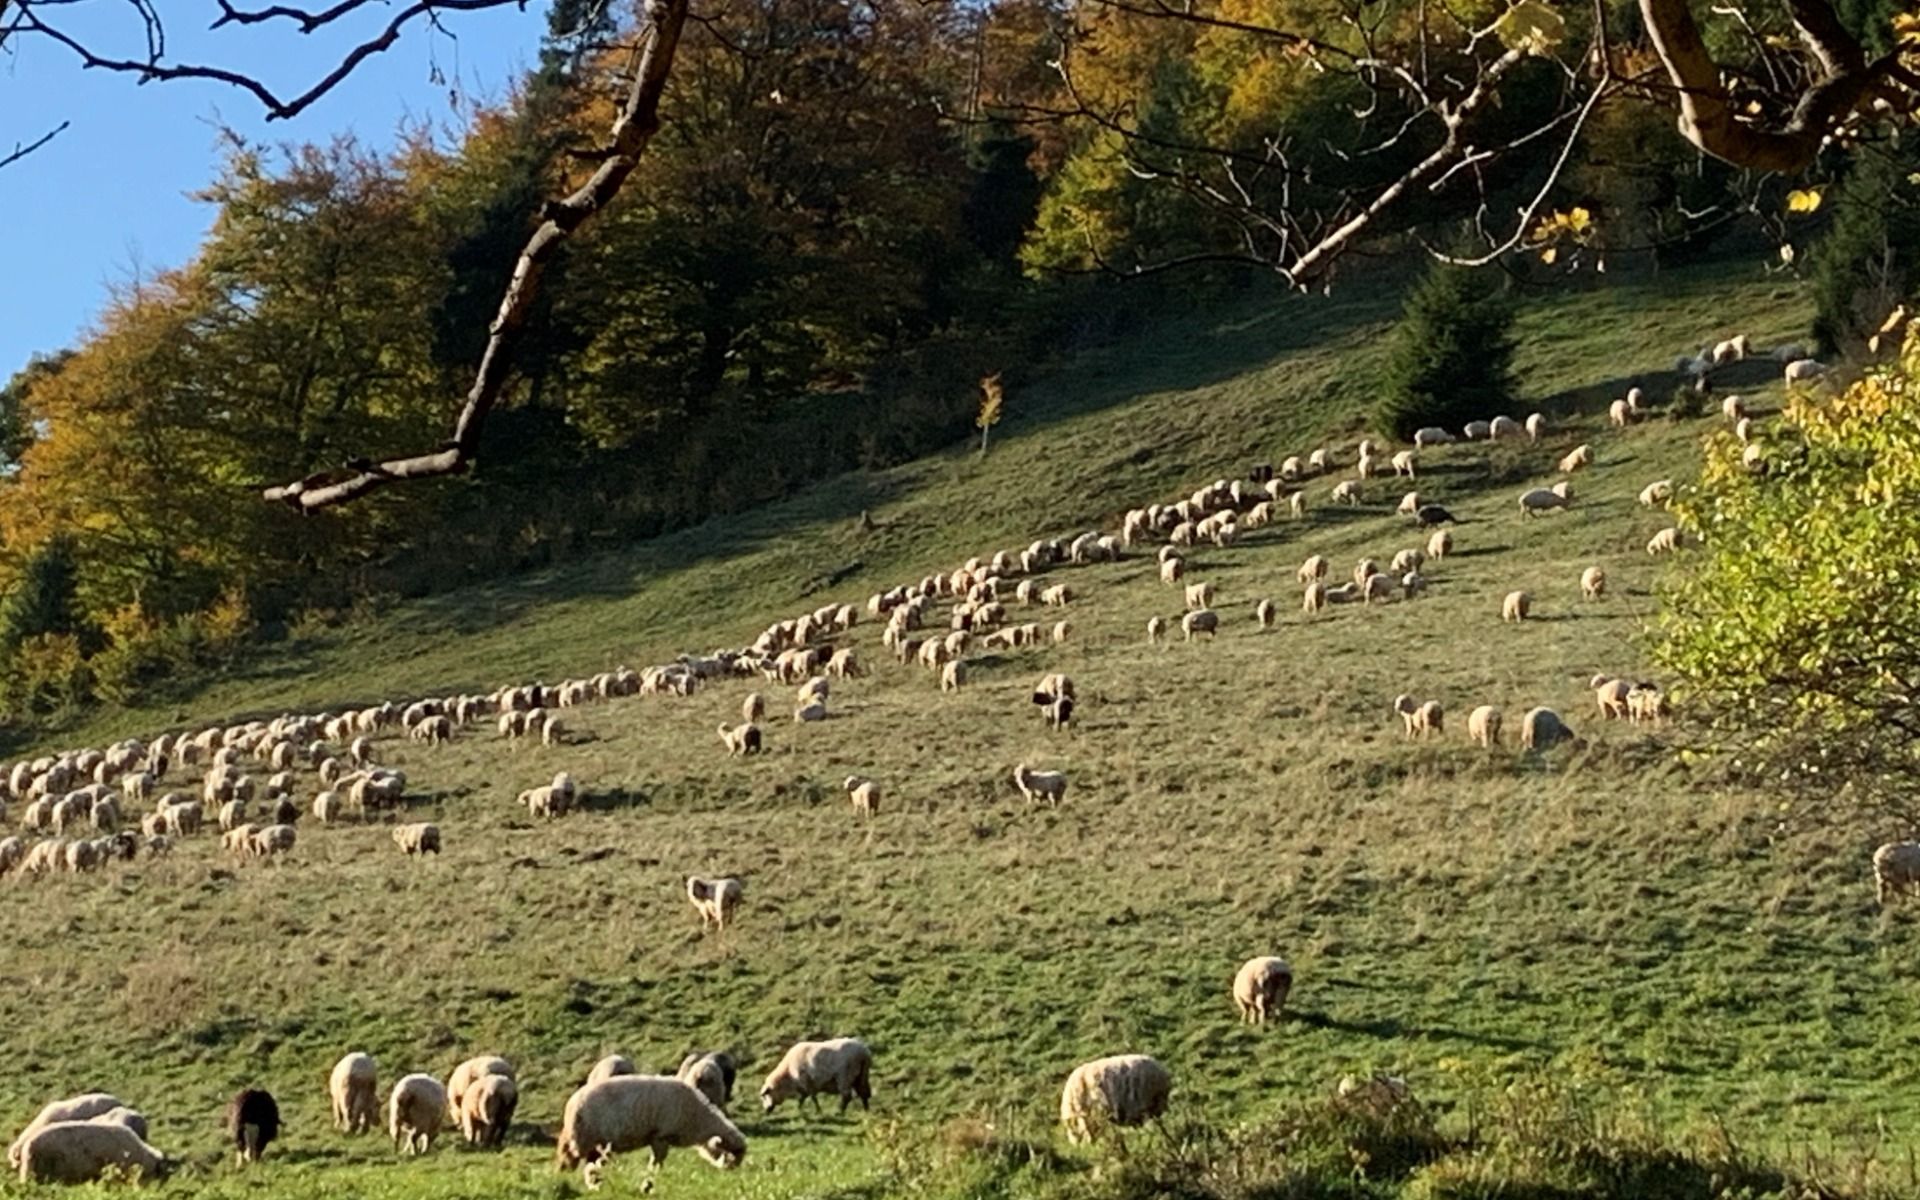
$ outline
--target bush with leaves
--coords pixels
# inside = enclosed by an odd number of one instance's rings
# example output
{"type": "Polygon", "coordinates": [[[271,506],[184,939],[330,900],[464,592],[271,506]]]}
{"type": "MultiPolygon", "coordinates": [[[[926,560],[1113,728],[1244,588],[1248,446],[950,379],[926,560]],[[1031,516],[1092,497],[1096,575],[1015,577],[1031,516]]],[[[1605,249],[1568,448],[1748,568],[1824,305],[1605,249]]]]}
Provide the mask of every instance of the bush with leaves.
{"type": "Polygon", "coordinates": [[[1469,421],[1487,419],[1511,409],[1514,399],[1511,367],[1514,345],[1511,335],[1512,306],[1493,277],[1484,272],[1436,264],[1409,294],[1402,319],[1395,330],[1382,378],[1382,396],[1375,420],[1381,431],[1405,440],[1423,426],[1440,426],[1455,431],[1469,421]]]}
{"type": "Polygon", "coordinates": [[[1899,357],[1834,397],[1797,392],[1763,439],[1761,469],[1743,466],[1741,445],[1724,433],[1709,443],[1701,481],[1673,504],[1698,546],[1666,585],[1656,655],[1684,686],[1681,706],[1714,729],[1714,747],[1740,769],[1828,804],[1838,801],[1899,809],[1920,784],[1920,334],[1908,334],[1899,357]]]}
{"type": "MultiPolygon", "coordinates": [[[[1833,212],[1831,226],[1813,248],[1810,280],[1816,312],[1812,331],[1820,353],[1830,355],[1857,348],[1920,277],[1920,195],[1909,181],[1920,168],[1920,150],[1910,143],[1863,150],[1851,165],[1851,171],[1829,193],[1827,206],[1833,212]]],[[[1818,193],[1795,193],[1812,196],[1818,205],[1818,193]]]]}

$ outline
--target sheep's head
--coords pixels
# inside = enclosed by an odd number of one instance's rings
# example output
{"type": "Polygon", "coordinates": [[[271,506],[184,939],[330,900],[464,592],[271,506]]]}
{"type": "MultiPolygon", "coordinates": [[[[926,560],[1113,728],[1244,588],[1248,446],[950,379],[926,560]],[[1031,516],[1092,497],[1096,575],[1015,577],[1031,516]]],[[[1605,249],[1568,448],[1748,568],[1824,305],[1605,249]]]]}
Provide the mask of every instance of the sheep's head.
{"type": "Polygon", "coordinates": [[[735,1135],[714,1135],[697,1147],[698,1152],[712,1165],[721,1169],[732,1169],[739,1166],[746,1152],[745,1138],[735,1135]]]}

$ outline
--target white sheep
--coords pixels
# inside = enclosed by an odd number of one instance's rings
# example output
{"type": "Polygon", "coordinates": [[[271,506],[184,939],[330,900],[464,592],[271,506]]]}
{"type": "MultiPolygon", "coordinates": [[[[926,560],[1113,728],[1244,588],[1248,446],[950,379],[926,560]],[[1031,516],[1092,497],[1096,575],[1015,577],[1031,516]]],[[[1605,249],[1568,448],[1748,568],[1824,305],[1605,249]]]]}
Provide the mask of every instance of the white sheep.
{"type": "Polygon", "coordinates": [[[1675,552],[1681,545],[1681,531],[1676,527],[1669,526],[1655,533],[1646,545],[1647,553],[1651,556],[1675,552]]]}
{"type": "Polygon", "coordinates": [[[404,1076],[396,1082],[390,1094],[387,1108],[389,1133],[397,1153],[422,1154],[430,1149],[446,1118],[449,1103],[445,1087],[436,1079],[426,1074],[415,1073],[404,1076]]]}
{"type": "Polygon", "coordinates": [[[718,735],[727,749],[729,757],[761,753],[763,740],[760,728],[750,722],[738,725],[729,725],[723,722],[718,725],[718,735]]]}
{"type": "Polygon", "coordinates": [[[1258,626],[1263,629],[1269,629],[1275,624],[1276,616],[1276,607],[1271,599],[1262,599],[1255,604],[1254,614],[1258,626]]]}
{"type": "Polygon", "coordinates": [[[1520,436],[1525,432],[1521,423],[1506,415],[1496,415],[1488,424],[1488,439],[1496,441],[1520,436]]]}
{"type": "Polygon", "coordinates": [[[1146,630],[1149,644],[1158,644],[1164,640],[1167,632],[1168,622],[1164,616],[1153,616],[1147,621],[1146,630]]]}
{"type": "Polygon", "coordinates": [[[646,1147],[650,1153],[650,1169],[660,1166],[671,1147],[691,1147],[716,1168],[736,1168],[746,1153],[748,1143],[737,1127],[699,1091],[681,1080],[666,1076],[622,1075],[593,1082],[574,1092],[566,1104],[556,1149],[555,1167],[564,1170],[580,1163],[588,1188],[595,1188],[609,1156],[646,1147]]]}
{"type": "Polygon", "coordinates": [[[817,1042],[802,1041],[792,1046],[765,1079],[759,1093],[763,1111],[771,1112],[781,1103],[790,1099],[803,1102],[811,1097],[818,1109],[821,1094],[837,1095],[840,1100],[840,1111],[844,1112],[852,1099],[859,1099],[865,1109],[871,1100],[870,1074],[872,1055],[866,1044],[858,1039],[843,1037],[817,1042]]]}
{"type": "Polygon", "coordinates": [[[1570,490],[1566,482],[1562,481],[1550,488],[1534,488],[1522,493],[1519,499],[1519,506],[1524,516],[1536,516],[1543,512],[1567,507],[1570,500],[1570,490]]]}
{"type": "Polygon", "coordinates": [[[1281,958],[1269,956],[1251,958],[1239,968],[1232,985],[1232,995],[1244,1023],[1259,1024],[1279,1015],[1290,992],[1294,977],[1290,965],[1281,958]]]}
{"type": "Polygon", "coordinates": [[[632,1076],[639,1073],[631,1060],[621,1054],[609,1054],[598,1060],[588,1074],[585,1083],[589,1085],[605,1079],[623,1076],[632,1076]]]}
{"type": "Polygon", "coordinates": [[[50,1123],[32,1132],[21,1147],[19,1173],[21,1182],[77,1184],[96,1181],[113,1172],[152,1178],[166,1173],[167,1161],[163,1154],[145,1142],[133,1129],[124,1124],[87,1121],[50,1123]]]}
{"type": "Polygon", "coordinates": [[[1390,600],[1395,583],[1394,577],[1380,572],[1367,577],[1362,585],[1363,601],[1370,606],[1375,600],[1390,600]]]}
{"type": "Polygon", "coordinates": [[[943,665],[940,678],[940,688],[942,692],[951,692],[959,690],[967,681],[967,669],[964,661],[956,659],[943,665]]]}
{"type": "Polygon", "coordinates": [[[1198,634],[1206,634],[1210,640],[1217,632],[1219,621],[1218,613],[1210,609],[1203,608],[1185,614],[1182,619],[1183,640],[1190,641],[1198,634]]]}
{"type": "Polygon", "coordinates": [[[1524,429],[1531,441],[1537,442],[1542,434],[1547,430],[1548,422],[1544,414],[1539,412],[1534,412],[1527,417],[1524,424],[1524,429]]]}
{"type": "Polygon", "coordinates": [[[1463,426],[1463,436],[1468,440],[1491,440],[1493,436],[1493,427],[1491,422],[1483,420],[1469,421],[1463,426]]]}
{"type": "Polygon", "coordinates": [[[1631,406],[1626,399],[1616,399],[1609,405],[1609,424],[1617,428],[1624,428],[1630,424],[1634,414],[1631,406]]]}
{"type": "Polygon", "coordinates": [[[1583,599],[1598,599],[1605,593],[1607,579],[1604,569],[1598,565],[1592,565],[1583,570],[1580,579],[1580,586],[1583,599]]]}
{"type": "Polygon", "coordinates": [[[397,847],[409,857],[420,857],[428,853],[439,854],[441,850],[441,834],[438,826],[432,823],[420,822],[395,826],[391,835],[397,847]]]}
{"type": "Polygon", "coordinates": [[[1449,444],[1456,440],[1452,434],[1439,427],[1423,427],[1415,432],[1413,440],[1415,446],[1421,448],[1449,444]]]}
{"type": "Polygon", "coordinates": [[[1362,499],[1359,480],[1346,480],[1335,485],[1331,493],[1331,500],[1335,503],[1356,506],[1360,504],[1362,499]]]}
{"type": "Polygon", "coordinates": [[[334,1126],[341,1132],[358,1134],[374,1127],[379,1118],[379,1108],[376,1065],[373,1058],[363,1052],[353,1052],[345,1055],[336,1063],[329,1076],[329,1092],[334,1126]]]}
{"type": "Polygon", "coordinates": [[[1557,466],[1560,473],[1569,474],[1591,465],[1593,458],[1591,445],[1582,443],[1560,459],[1557,466]]]}
{"type": "Polygon", "coordinates": [[[861,817],[869,819],[876,815],[882,798],[882,789],[876,781],[855,775],[850,775],[843,781],[843,787],[848,795],[854,810],[861,817]]]}
{"type": "Polygon", "coordinates": [[[1577,741],[1576,736],[1555,711],[1544,707],[1534,707],[1523,716],[1521,742],[1524,749],[1544,751],[1564,741],[1577,741]]]}
{"type": "Polygon", "coordinates": [[[1328,575],[1330,568],[1329,561],[1323,556],[1316,554],[1306,559],[1296,571],[1296,579],[1303,584],[1319,579],[1323,579],[1328,575]]]}
{"type": "Polygon", "coordinates": [[[1079,1065],[1068,1077],[1062,1094],[1060,1117],[1071,1142],[1082,1143],[1093,1140],[1105,1127],[1134,1127],[1165,1114],[1172,1084],[1170,1073],[1157,1061],[1145,1055],[1132,1054],[1107,1057],[1079,1065]]]}
{"type": "Polygon", "coordinates": [[[1810,358],[1803,358],[1786,364],[1783,374],[1787,383],[1803,382],[1815,379],[1825,374],[1827,369],[1824,365],[1810,358]]]}
{"type": "Polygon", "coordinates": [[[1470,739],[1483,747],[1492,748],[1498,743],[1503,718],[1500,710],[1491,705],[1479,705],[1471,711],[1468,718],[1467,729],[1470,739]]]}
{"type": "MultiPolygon", "coordinates": [[[[827,720],[827,709],[824,701],[816,700],[798,707],[794,710],[793,719],[795,723],[809,723],[827,720]]],[[[927,645],[940,645],[936,642],[931,642],[927,645]]]]}
{"type": "Polygon", "coordinates": [[[1417,491],[1408,491],[1396,507],[1396,513],[1400,515],[1412,515],[1416,514],[1422,503],[1420,495],[1417,491]]]}
{"type": "Polygon", "coordinates": [[[1451,532],[1442,528],[1433,532],[1428,541],[1427,548],[1427,555],[1433,559],[1442,559],[1452,552],[1453,541],[1451,532]]]}
{"type": "Polygon", "coordinates": [[[499,1075],[514,1079],[517,1074],[509,1061],[499,1055],[486,1054],[472,1057],[458,1064],[450,1074],[444,1089],[447,1099],[446,1118],[456,1123],[460,1120],[460,1101],[474,1082],[488,1075],[499,1075]]]}
{"type": "Polygon", "coordinates": [[[710,925],[717,931],[723,932],[736,913],[743,895],[743,885],[739,879],[730,877],[712,878],[689,876],[686,881],[687,896],[701,917],[703,929],[710,925]]]}
{"type": "Polygon", "coordinates": [[[1633,685],[1630,681],[1597,674],[1590,682],[1591,689],[1595,692],[1596,700],[1602,719],[1624,719],[1629,716],[1628,697],[1633,685]]]}
{"type": "Polygon", "coordinates": [[[458,1121],[463,1137],[470,1145],[497,1148],[503,1144],[518,1104],[517,1084],[512,1077],[499,1074],[487,1074],[470,1083],[458,1102],[458,1121]]]}
{"type": "Polygon", "coordinates": [[[1397,476],[1404,476],[1410,479],[1417,478],[1417,453],[1413,450],[1403,450],[1394,454],[1391,459],[1391,464],[1397,476]]]}
{"type": "Polygon", "coordinates": [[[1531,595],[1521,589],[1507,593],[1503,600],[1502,611],[1502,620],[1510,622],[1522,622],[1529,618],[1531,607],[1531,595]]]}
{"type": "Polygon", "coordinates": [[[1064,772],[1034,770],[1023,763],[1016,766],[1012,779],[1030,806],[1044,800],[1051,806],[1056,807],[1063,801],[1068,785],[1064,772]]]}
{"type": "Polygon", "coordinates": [[[1660,506],[1670,500],[1675,486],[1671,479],[1662,479],[1649,484],[1638,494],[1638,503],[1649,508],[1660,506]]]}
{"type": "MultiPolygon", "coordinates": [[[[8,1161],[10,1167],[18,1168],[27,1142],[34,1133],[49,1125],[65,1123],[84,1122],[117,1108],[128,1107],[119,1097],[103,1092],[92,1092],[50,1102],[41,1109],[9,1146],[8,1161]]],[[[50,844],[44,842],[36,844],[36,848],[50,844]]]]}
{"type": "Polygon", "coordinates": [[[1743,399],[1737,395],[1728,395],[1723,399],[1721,408],[1724,419],[1731,424],[1747,416],[1747,411],[1743,399]]]}

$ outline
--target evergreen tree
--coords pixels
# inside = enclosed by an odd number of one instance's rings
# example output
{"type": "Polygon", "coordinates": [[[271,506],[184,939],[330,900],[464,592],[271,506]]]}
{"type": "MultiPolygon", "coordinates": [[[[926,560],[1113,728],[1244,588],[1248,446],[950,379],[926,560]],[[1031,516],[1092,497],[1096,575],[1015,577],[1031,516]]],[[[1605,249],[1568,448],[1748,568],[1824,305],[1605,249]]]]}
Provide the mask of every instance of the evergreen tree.
{"type": "Polygon", "coordinates": [[[41,635],[74,633],[79,625],[77,598],[77,567],[72,539],[59,535],[45,543],[25,563],[16,586],[0,607],[0,645],[10,652],[28,640],[41,635]]]}
{"type": "Polygon", "coordinates": [[[1383,395],[1377,417],[1381,430],[1403,440],[1425,425],[1457,430],[1468,421],[1507,411],[1513,402],[1511,365],[1514,347],[1511,335],[1512,305],[1494,278],[1484,272],[1437,263],[1412,290],[1394,335],[1383,377],[1383,395]]]}
{"type": "Polygon", "coordinates": [[[1811,274],[1816,313],[1812,332],[1821,353],[1830,355],[1854,345],[1876,329],[1889,311],[1911,293],[1914,282],[1920,278],[1920,209],[1908,177],[1920,168],[1920,152],[1889,146],[1862,151],[1849,175],[1831,190],[1832,225],[1814,248],[1811,274]]]}

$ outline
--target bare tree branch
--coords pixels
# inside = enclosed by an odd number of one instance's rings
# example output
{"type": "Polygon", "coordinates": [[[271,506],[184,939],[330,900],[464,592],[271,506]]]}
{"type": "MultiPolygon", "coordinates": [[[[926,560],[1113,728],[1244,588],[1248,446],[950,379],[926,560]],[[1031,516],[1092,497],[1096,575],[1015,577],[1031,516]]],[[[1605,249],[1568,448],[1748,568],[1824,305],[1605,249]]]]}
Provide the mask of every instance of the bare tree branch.
{"type": "Polygon", "coordinates": [[[3,168],[34,152],[51,141],[70,126],[71,122],[63,120],[60,124],[30,143],[22,144],[17,142],[11,151],[0,156],[0,168],[3,168]]]}
{"type": "Polygon", "coordinates": [[[659,107],[688,11],[688,0],[648,0],[646,34],[627,100],[612,127],[611,153],[578,190],[542,205],[541,223],[523,247],[490,329],[473,385],[456,420],[452,441],[435,451],[374,463],[354,463],[347,478],[330,481],[323,475],[263,490],[264,499],[286,502],[308,513],[349,501],[397,481],[464,473],[477,457],[482,426],[508,385],[517,338],[531,313],[545,267],[570,235],[613,200],[660,127],[659,107]]]}

